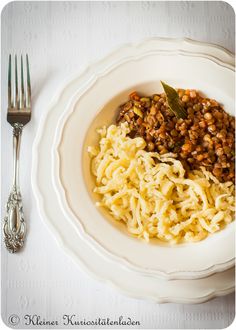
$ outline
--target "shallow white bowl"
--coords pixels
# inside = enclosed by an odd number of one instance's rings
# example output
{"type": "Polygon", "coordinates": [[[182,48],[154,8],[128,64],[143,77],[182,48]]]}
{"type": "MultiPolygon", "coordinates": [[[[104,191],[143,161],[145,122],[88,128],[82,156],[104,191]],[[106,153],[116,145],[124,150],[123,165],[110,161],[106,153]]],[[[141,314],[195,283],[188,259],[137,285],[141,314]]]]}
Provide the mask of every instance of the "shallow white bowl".
{"type": "Polygon", "coordinates": [[[197,89],[211,98],[215,98],[223,104],[227,112],[234,114],[234,74],[233,67],[220,61],[214,57],[195,51],[186,50],[186,41],[172,42],[172,49],[167,43],[163,46],[153,40],[137,46],[127,47],[95,65],[91,67],[85,80],[78,79],[78,89],[69,102],[60,119],[54,142],[54,182],[57,193],[64,211],[70,218],[82,238],[104,257],[130,270],[151,276],[160,276],[166,279],[191,279],[209,276],[210,274],[228,269],[234,264],[234,224],[198,243],[176,245],[172,246],[162,243],[152,242],[150,245],[127,234],[126,228],[123,224],[113,220],[106,210],[99,209],[95,206],[96,196],[93,192],[94,180],[90,171],[90,159],[87,152],[87,146],[96,144],[98,140],[96,128],[113,123],[118,105],[125,101],[129,93],[134,90],[147,95],[161,91],[160,80],[163,80],[172,86],[197,89]]]}

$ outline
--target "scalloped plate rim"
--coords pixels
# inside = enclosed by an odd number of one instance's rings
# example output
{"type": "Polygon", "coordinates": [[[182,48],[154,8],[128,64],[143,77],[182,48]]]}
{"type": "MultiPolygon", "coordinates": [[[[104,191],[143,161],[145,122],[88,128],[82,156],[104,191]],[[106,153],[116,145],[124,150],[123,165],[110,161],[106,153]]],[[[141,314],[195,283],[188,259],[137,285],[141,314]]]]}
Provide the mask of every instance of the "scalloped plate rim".
{"type": "MultiPolygon", "coordinates": [[[[92,277],[107,283],[111,286],[123,293],[129,296],[144,299],[150,300],[159,303],[164,303],[168,302],[175,303],[201,303],[218,296],[221,296],[230,293],[234,291],[234,286],[231,286],[223,290],[214,290],[207,295],[191,299],[174,299],[170,297],[147,297],[146,295],[142,296],[135,295],[117,285],[113,282],[104,278],[95,273],[83,262],[79,256],[74,254],[67,246],[65,238],[61,236],[61,235],[56,228],[54,223],[51,222],[46,211],[45,206],[45,196],[42,195],[38,181],[38,170],[39,150],[42,137],[43,128],[47,121],[50,109],[54,107],[56,103],[63,93],[64,89],[60,88],[60,93],[55,94],[58,97],[54,97],[48,109],[40,119],[39,127],[36,134],[33,144],[32,159],[33,157],[32,166],[31,177],[33,194],[34,194],[40,216],[42,220],[49,229],[58,244],[65,254],[72,258],[75,263],[80,265],[85,271],[89,273],[92,277]]],[[[66,86],[72,83],[72,79],[70,77],[66,86]]],[[[217,46],[215,47],[221,50],[225,50],[221,47],[217,46]]],[[[81,72],[83,73],[89,69],[87,68],[81,72]]],[[[201,42],[196,42],[201,44],[201,42]]],[[[203,43],[206,45],[208,43],[203,43]]],[[[209,44],[211,46],[215,46],[210,44],[209,44]]],[[[77,74],[72,77],[77,76],[77,74]]]]}

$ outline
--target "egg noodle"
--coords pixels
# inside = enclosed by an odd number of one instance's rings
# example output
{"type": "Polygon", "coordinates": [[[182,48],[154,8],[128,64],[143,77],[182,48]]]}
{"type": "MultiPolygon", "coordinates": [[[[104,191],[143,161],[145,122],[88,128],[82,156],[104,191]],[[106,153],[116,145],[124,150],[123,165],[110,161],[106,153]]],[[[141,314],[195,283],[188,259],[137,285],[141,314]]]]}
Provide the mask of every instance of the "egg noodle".
{"type": "Polygon", "coordinates": [[[209,172],[203,167],[199,170],[193,170],[186,176],[182,163],[171,153],[161,155],[156,152],[145,152],[146,143],[142,137],[131,138],[127,136],[129,129],[125,122],[119,126],[113,125],[98,130],[100,137],[99,146],[87,148],[91,157],[92,172],[96,178],[96,186],[94,191],[101,196],[101,201],[97,205],[107,208],[114,218],[125,223],[130,234],[149,241],[150,237],[174,243],[188,241],[198,241],[204,239],[207,235],[218,231],[234,220],[234,184],[230,182],[221,183],[209,172]]]}

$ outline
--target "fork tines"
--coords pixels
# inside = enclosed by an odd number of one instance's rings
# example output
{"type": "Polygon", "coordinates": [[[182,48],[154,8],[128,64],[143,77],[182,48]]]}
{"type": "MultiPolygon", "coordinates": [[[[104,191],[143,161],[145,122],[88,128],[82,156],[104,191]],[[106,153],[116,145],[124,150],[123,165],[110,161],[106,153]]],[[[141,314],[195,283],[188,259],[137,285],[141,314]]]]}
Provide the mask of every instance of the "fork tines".
{"type": "Polygon", "coordinates": [[[27,88],[25,93],[24,82],[24,73],[23,58],[21,54],[21,58],[20,65],[21,66],[20,71],[20,77],[21,75],[20,84],[20,94],[18,91],[18,74],[17,61],[17,57],[15,54],[15,68],[14,72],[15,80],[14,87],[13,89],[12,76],[12,58],[10,53],[9,57],[8,76],[8,108],[11,109],[29,109],[31,108],[31,86],[30,82],[29,63],[28,56],[26,53],[26,84],[27,88]]]}

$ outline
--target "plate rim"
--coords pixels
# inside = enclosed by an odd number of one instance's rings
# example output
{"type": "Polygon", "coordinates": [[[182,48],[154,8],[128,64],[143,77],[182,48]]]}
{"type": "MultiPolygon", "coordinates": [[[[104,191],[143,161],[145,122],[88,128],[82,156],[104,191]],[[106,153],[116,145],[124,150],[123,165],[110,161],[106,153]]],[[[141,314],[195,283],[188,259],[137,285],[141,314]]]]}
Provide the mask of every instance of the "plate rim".
{"type": "MultiPolygon", "coordinates": [[[[72,251],[68,250],[67,246],[60,233],[56,229],[54,225],[49,221],[44,205],[44,199],[42,195],[38,186],[37,179],[37,168],[39,147],[41,141],[43,128],[47,120],[49,114],[49,110],[53,108],[62,94],[65,88],[64,87],[51,104],[48,109],[40,119],[40,123],[33,144],[33,149],[32,154],[33,154],[31,175],[32,185],[33,192],[36,200],[37,206],[40,216],[43,221],[49,228],[58,243],[67,255],[68,254],[74,260],[78,263],[88,272],[94,277],[109,283],[110,285],[114,286],[120,291],[125,294],[134,297],[134,294],[130,294],[127,290],[123,290],[119,287],[104,278],[98,277],[95,273],[90,271],[78,256],[74,256],[72,251]]],[[[176,300],[170,297],[164,298],[153,297],[155,302],[173,302],[194,303],[198,303],[206,301],[214,297],[223,295],[234,291],[234,286],[223,290],[211,292],[210,294],[205,296],[191,299],[187,299],[184,301],[180,299],[176,300]]],[[[71,78],[67,83],[66,88],[71,82],[71,78]]],[[[220,46],[216,48],[223,49],[220,46]]],[[[145,297],[138,297],[141,298],[147,298],[145,297]]]]}

